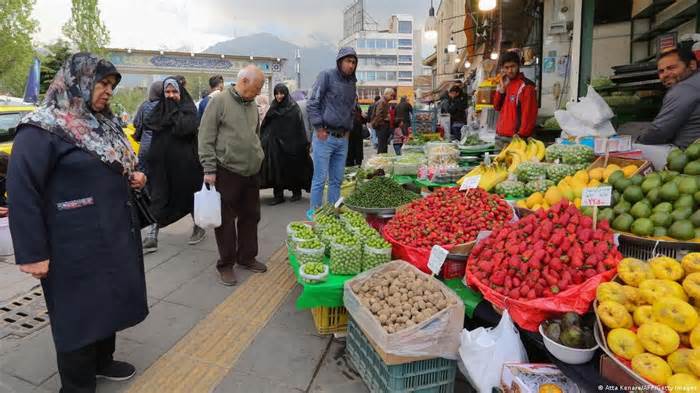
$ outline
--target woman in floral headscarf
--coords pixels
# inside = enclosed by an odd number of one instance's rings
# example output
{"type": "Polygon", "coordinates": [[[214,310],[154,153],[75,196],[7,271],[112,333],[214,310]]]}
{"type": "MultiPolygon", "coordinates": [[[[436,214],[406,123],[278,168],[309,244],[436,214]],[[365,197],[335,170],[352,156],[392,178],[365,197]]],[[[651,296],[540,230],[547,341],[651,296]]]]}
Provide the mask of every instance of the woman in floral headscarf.
{"type": "Polygon", "coordinates": [[[144,188],[146,176],[136,170],[137,158],[109,106],[113,90],[122,77],[111,63],[88,53],[79,53],[70,57],[58,73],[47,91],[45,101],[39,110],[23,119],[18,126],[11,157],[7,185],[11,210],[10,223],[16,261],[22,271],[41,280],[50,318],[63,392],[95,392],[96,377],[125,381],[135,374],[135,368],[130,364],[113,360],[116,332],[138,324],[148,313],[139,217],[133,203],[133,189],[144,188]]]}

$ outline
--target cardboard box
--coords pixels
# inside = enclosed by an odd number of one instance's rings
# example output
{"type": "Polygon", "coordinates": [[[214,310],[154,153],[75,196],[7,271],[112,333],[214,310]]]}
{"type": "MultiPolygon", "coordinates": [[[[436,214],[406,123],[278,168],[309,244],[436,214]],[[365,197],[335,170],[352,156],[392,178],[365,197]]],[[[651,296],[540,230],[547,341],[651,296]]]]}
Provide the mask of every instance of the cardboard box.
{"type": "Polygon", "coordinates": [[[553,384],[560,388],[562,392],[571,393],[582,393],[577,385],[566,377],[554,364],[535,364],[513,363],[506,363],[503,367],[501,382],[501,388],[504,393],[538,393],[540,388],[544,385],[549,384],[553,384]]]}

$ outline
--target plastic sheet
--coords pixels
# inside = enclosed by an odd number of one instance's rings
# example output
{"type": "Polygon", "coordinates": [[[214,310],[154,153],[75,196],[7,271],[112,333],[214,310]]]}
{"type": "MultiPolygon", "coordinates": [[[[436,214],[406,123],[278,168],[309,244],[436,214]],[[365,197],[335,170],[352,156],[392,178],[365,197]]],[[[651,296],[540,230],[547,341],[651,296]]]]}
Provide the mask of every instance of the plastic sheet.
{"type": "Polygon", "coordinates": [[[346,309],[356,323],[381,350],[388,354],[407,357],[440,357],[454,360],[458,359],[459,335],[464,323],[464,306],[462,300],[450,289],[442,283],[431,277],[432,282],[438,287],[448,300],[448,306],[430,318],[412,327],[407,328],[389,335],[382,327],[377,318],[365,307],[361,304],[359,299],[351,289],[354,283],[363,283],[377,273],[389,271],[413,271],[420,274],[419,269],[401,260],[388,263],[363,273],[344,283],[344,301],[346,309]]]}

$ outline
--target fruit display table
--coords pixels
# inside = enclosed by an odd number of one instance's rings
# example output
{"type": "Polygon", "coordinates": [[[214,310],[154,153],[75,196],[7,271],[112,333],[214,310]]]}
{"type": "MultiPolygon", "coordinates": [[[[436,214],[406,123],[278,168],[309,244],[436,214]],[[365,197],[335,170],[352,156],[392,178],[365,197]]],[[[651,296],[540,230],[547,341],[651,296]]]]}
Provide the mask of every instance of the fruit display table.
{"type": "MultiPolygon", "coordinates": [[[[305,283],[299,274],[299,264],[296,256],[289,252],[289,261],[299,283],[302,287],[302,292],[296,302],[297,309],[310,309],[318,307],[338,307],[343,306],[343,286],[346,281],[354,276],[350,275],[338,275],[330,274],[325,282],[313,284],[305,283]]],[[[324,263],[328,264],[327,257],[324,263]]]]}

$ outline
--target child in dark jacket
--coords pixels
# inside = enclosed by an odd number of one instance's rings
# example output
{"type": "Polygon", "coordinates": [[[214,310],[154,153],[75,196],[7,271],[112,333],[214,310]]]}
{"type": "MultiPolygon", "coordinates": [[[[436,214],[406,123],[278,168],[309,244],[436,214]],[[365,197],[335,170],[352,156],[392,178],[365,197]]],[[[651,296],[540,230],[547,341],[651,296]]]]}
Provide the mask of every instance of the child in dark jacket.
{"type": "Polygon", "coordinates": [[[393,142],[394,150],[397,156],[401,154],[402,147],[408,136],[407,129],[403,120],[399,120],[398,125],[394,130],[393,135],[393,142]]]}

